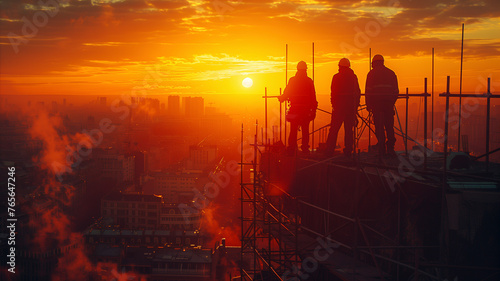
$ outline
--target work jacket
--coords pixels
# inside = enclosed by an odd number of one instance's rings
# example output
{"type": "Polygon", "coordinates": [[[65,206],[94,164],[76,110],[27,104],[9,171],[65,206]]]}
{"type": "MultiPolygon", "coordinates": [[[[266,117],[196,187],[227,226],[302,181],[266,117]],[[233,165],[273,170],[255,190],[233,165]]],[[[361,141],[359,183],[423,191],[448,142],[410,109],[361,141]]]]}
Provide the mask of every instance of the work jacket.
{"type": "Polygon", "coordinates": [[[395,73],[390,69],[382,65],[374,66],[374,68],[368,73],[367,77],[365,91],[366,99],[366,103],[367,107],[376,110],[382,108],[393,107],[398,97],[399,91],[397,77],[395,73]]]}
{"type": "Polygon", "coordinates": [[[331,100],[332,106],[334,111],[353,112],[356,112],[360,102],[360,96],[361,94],[357,77],[354,73],[352,69],[347,67],[340,67],[338,73],[333,76],[331,86],[331,100]]]}
{"type": "Polygon", "coordinates": [[[291,77],[287,86],[285,89],[283,94],[280,98],[280,100],[289,100],[291,104],[289,113],[296,115],[301,119],[305,117],[310,120],[314,119],[316,110],[318,105],[316,98],[316,94],[314,84],[311,78],[308,77],[306,71],[302,70],[299,70],[294,77],[291,77]]]}

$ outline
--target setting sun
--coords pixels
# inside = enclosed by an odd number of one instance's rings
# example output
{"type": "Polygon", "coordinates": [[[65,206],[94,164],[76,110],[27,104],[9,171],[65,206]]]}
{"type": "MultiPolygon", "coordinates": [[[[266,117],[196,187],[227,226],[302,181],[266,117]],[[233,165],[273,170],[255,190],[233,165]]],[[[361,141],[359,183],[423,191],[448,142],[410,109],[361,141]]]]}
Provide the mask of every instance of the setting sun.
{"type": "Polygon", "coordinates": [[[242,84],[245,88],[248,88],[252,86],[253,84],[253,80],[251,78],[247,77],[248,78],[243,79],[242,84]]]}

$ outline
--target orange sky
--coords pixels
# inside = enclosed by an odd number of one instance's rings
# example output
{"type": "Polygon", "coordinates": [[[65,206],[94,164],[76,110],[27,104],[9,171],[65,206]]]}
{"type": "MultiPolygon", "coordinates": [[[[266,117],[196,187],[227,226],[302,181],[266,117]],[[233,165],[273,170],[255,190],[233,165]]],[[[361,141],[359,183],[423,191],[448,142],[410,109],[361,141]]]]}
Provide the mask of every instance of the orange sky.
{"type": "Polygon", "coordinates": [[[0,2],[0,89],[3,94],[129,94],[134,89],[144,90],[148,94],[262,94],[264,87],[268,87],[270,94],[276,94],[285,84],[285,43],[289,46],[289,77],[293,75],[296,64],[300,59],[312,63],[312,42],[315,42],[315,83],[318,94],[328,94],[331,77],[337,70],[338,60],[344,56],[349,58],[359,78],[362,92],[368,68],[368,50],[385,55],[387,65],[398,74],[401,91],[408,86],[411,92],[422,92],[424,77],[431,77],[431,48],[435,48],[436,92],[444,92],[447,74],[452,77],[452,92],[458,92],[459,84],[461,23],[465,22],[464,71],[464,91],[485,91],[484,82],[487,76],[493,79],[493,88],[500,88],[500,1],[410,0],[401,1],[363,0],[321,1],[305,0],[289,2],[273,1],[180,0],[176,1],[118,0],[89,0],[85,1],[53,0],[42,1],[46,6],[39,6],[37,1],[12,0],[0,2]],[[253,87],[246,89],[241,86],[241,81],[248,76],[254,80],[253,87]]]}

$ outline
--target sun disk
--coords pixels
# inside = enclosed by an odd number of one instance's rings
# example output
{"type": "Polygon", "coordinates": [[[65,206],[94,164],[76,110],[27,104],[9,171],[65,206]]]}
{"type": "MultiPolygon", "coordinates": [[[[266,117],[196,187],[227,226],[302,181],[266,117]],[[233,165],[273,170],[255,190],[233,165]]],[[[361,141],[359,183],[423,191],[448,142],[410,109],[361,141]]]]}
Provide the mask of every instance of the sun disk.
{"type": "Polygon", "coordinates": [[[247,77],[248,78],[243,79],[242,84],[244,87],[248,88],[252,86],[253,84],[253,80],[251,78],[247,77]]]}

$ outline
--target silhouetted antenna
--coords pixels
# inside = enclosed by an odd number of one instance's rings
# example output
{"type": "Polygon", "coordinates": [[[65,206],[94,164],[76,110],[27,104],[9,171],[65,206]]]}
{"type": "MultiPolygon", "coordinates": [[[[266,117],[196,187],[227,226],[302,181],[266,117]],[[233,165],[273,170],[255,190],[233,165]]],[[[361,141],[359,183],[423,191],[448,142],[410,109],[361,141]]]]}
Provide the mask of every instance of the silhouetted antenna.
{"type": "Polygon", "coordinates": [[[461,127],[461,121],[462,101],[462,80],[463,60],[463,55],[464,35],[464,23],[462,23],[462,30],[461,49],[461,55],[460,74],[460,84],[459,95],[460,93],[459,102],[459,107],[458,126],[458,151],[462,150],[460,149],[461,127]]]}

